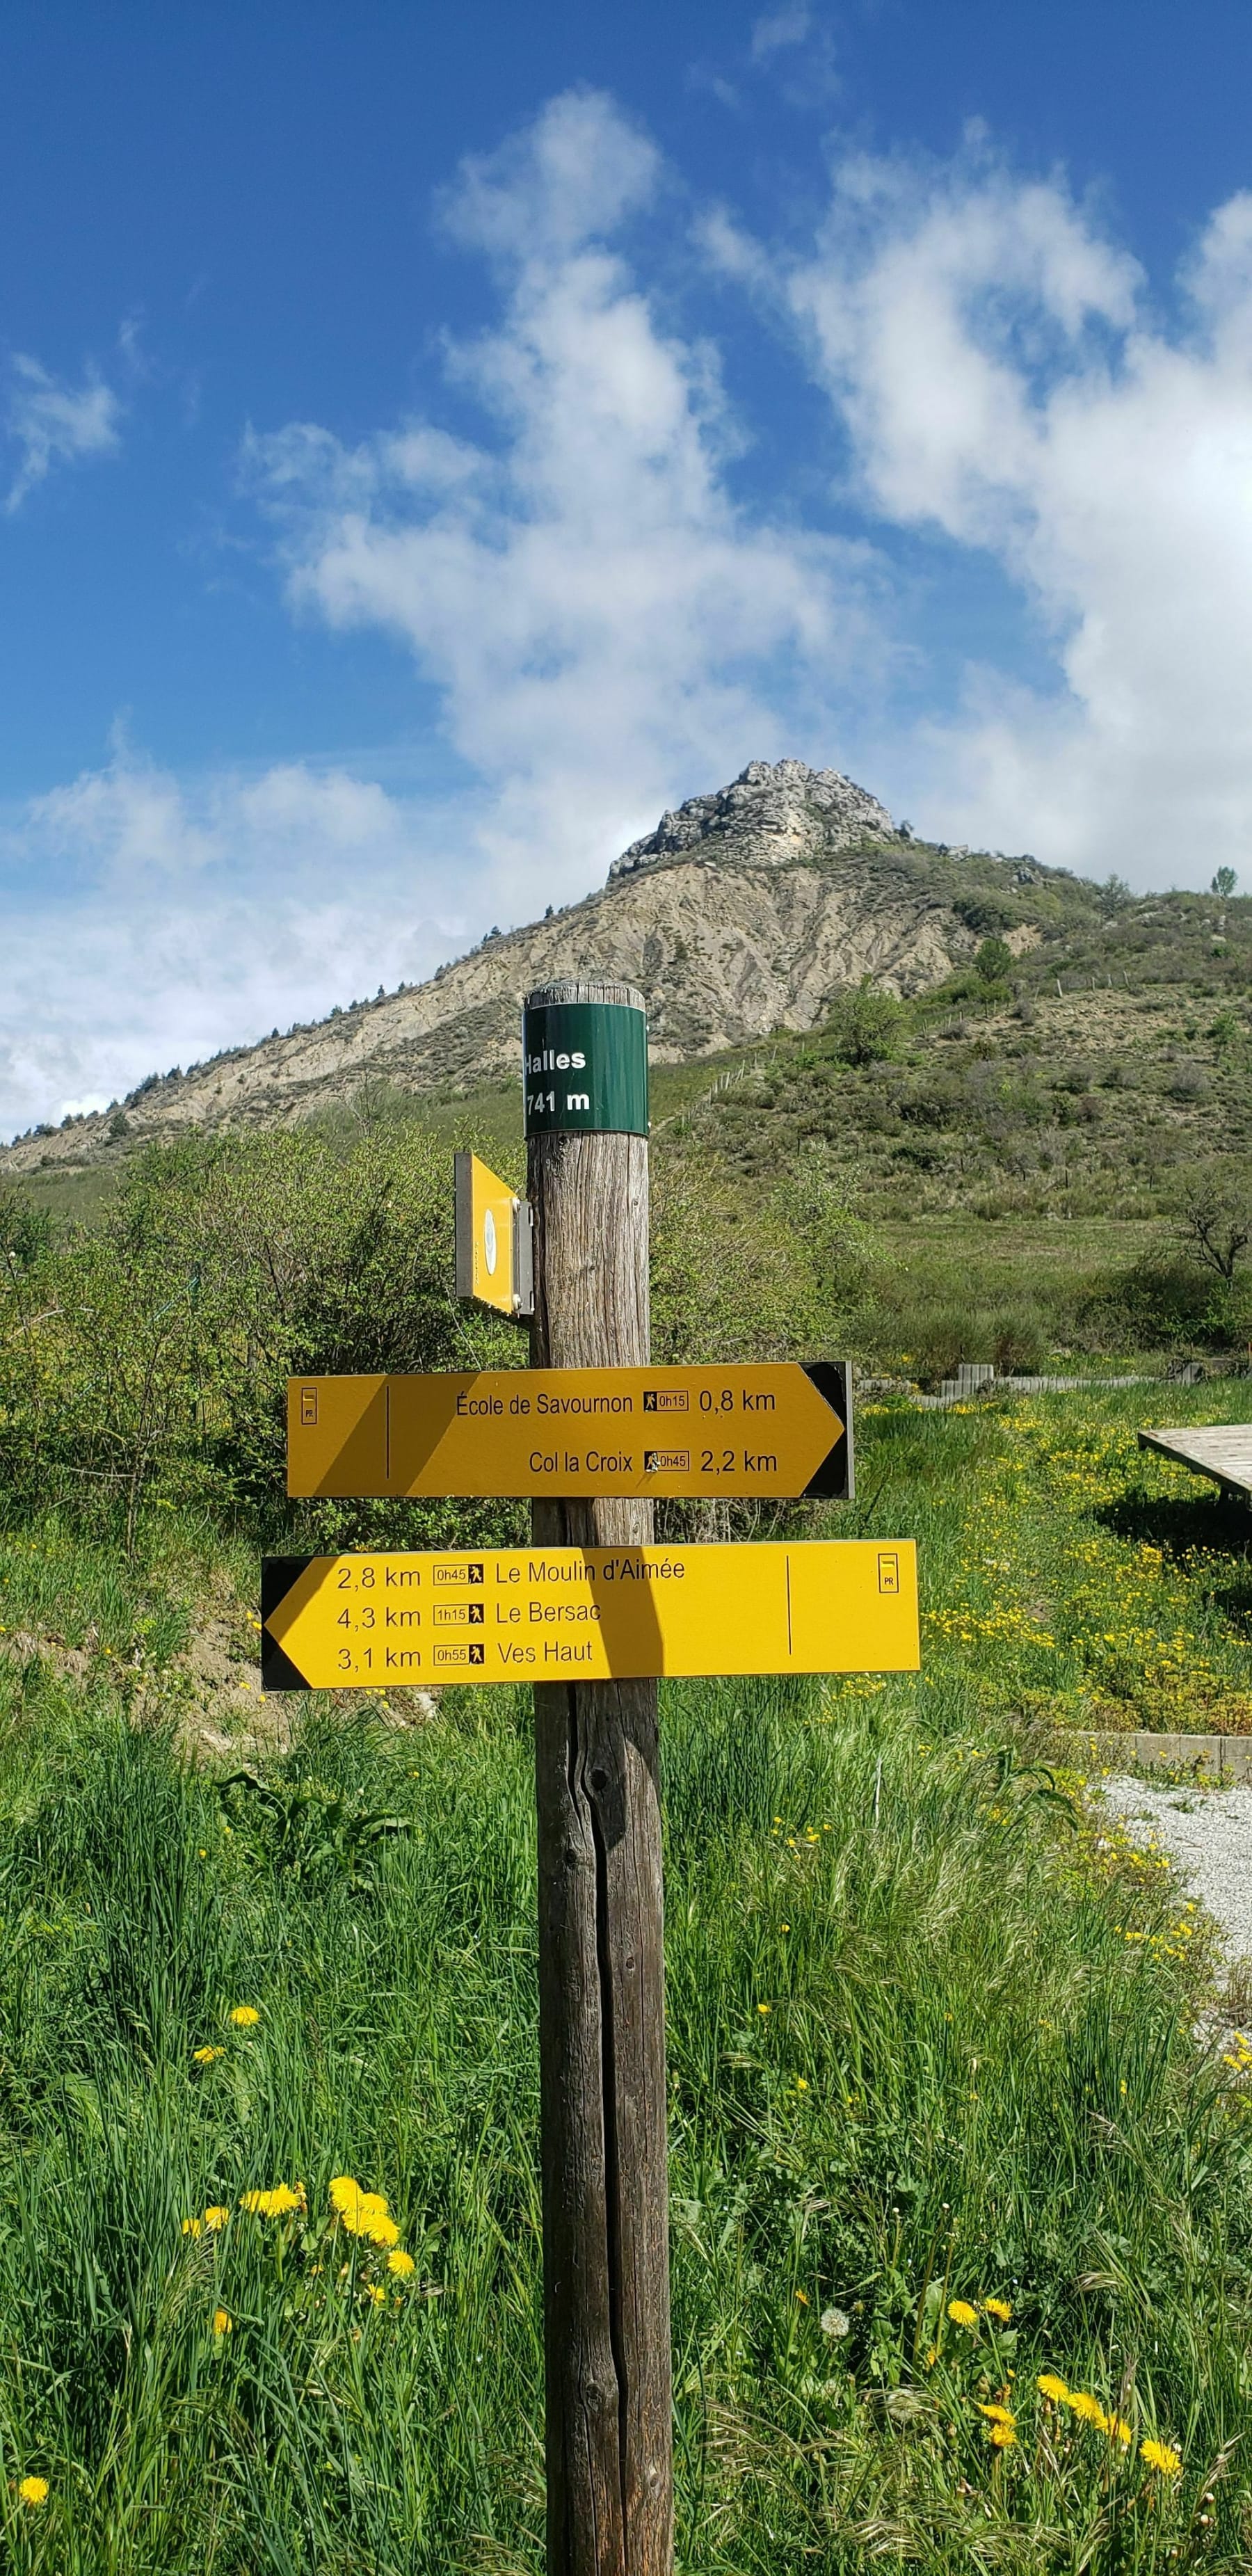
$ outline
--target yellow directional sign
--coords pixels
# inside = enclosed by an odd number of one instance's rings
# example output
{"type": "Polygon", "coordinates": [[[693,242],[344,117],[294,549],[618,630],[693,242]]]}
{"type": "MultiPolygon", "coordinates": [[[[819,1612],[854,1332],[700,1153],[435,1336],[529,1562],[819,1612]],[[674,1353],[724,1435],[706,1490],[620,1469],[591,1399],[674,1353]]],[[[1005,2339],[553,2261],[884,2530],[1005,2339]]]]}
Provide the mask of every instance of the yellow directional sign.
{"type": "Polygon", "coordinates": [[[264,1560],[262,1572],[262,1679],[264,1688],[390,1688],[453,1682],[582,1681],[669,1676],[917,1670],[920,1661],[915,1548],[913,1542],[872,1540],[720,1545],[482,1550],[437,1554],[381,1553],[264,1560]]]}
{"type": "Polygon", "coordinates": [[[507,1371],[422,1376],[312,1377],[288,1382],[288,1491],[292,1496],[729,1496],[849,1498],[852,1492],[851,1415],[845,1364],[825,1363],[507,1371]]]}
{"type": "Polygon", "coordinates": [[[457,1296],[516,1318],[533,1313],[532,1214],[527,1202],[473,1153],[458,1151],[455,1156],[455,1276],[457,1296]]]}

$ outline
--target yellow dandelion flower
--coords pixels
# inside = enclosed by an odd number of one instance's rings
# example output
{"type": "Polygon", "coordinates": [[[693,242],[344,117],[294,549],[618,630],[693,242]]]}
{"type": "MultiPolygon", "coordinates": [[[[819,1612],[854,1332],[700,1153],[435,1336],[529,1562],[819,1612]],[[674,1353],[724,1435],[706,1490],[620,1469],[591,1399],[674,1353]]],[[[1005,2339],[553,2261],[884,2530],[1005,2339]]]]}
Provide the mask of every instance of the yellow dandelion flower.
{"type": "Polygon", "coordinates": [[[761,2002],[757,2006],[758,2014],[764,2016],[769,2014],[773,2008],[769,2003],[761,2002]]]}
{"type": "Polygon", "coordinates": [[[1081,2420],[1092,2424],[1103,2430],[1107,2429],[1107,2418],[1097,2398],[1088,2392],[1067,2392],[1062,2402],[1081,2420]]]}
{"type": "Polygon", "coordinates": [[[1124,2419],[1114,2414],[1106,2419],[1106,2430],[1111,2438],[1115,2438],[1123,2448],[1127,2448],[1133,2440],[1133,2427],[1124,2419]]]}
{"type": "Polygon", "coordinates": [[[385,2195],[362,2191],[351,2176],[335,2177],[330,2187],[330,2198],[346,2230],[383,2248],[396,2246],[399,2235],[398,2225],[391,2217],[385,2195]]]}
{"type": "Polygon", "coordinates": [[[1015,2430],[1012,2424],[997,2422],[990,2427],[990,2440],[998,2449],[1007,2449],[1016,2445],[1017,2438],[1015,2430]]]}
{"type": "Polygon", "coordinates": [[[239,2028],[249,2028],[258,2024],[261,2016],[258,2009],[250,2005],[238,2005],[229,2012],[230,2023],[239,2028]]]}
{"type": "Polygon", "coordinates": [[[208,2205],[203,2214],[203,2225],[210,2232],[218,2232],[226,2226],[232,2213],[226,2205],[208,2205]]]}
{"type": "Polygon", "coordinates": [[[992,2297],[983,2301],[985,2312],[1006,2324],[1010,2321],[1012,2313],[1011,2304],[1001,2299],[992,2297]]]}
{"type": "Polygon", "coordinates": [[[957,2325],[967,2328],[973,2328],[977,2322],[977,2311],[970,2302],[960,2299],[954,2299],[948,2302],[947,2311],[948,2318],[957,2325]]]}
{"type": "Polygon", "coordinates": [[[372,2303],[381,2304],[385,2302],[386,2294],[385,2290],[381,2285],[373,2284],[368,2286],[368,2295],[372,2303]]]}
{"type": "Polygon", "coordinates": [[[224,2308],[219,2307],[214,2310],[212,2318],[212,2331],[215,2337],[220,2339],[233,2330],[233,2320],[224,2308]]]}
{"type": "Polygon", "coordinates": [[[301,2193],[284,2183],[267,2190],[252,2190],[241,2196],[240,2206],[254,2214],[269,2218],[280,2217],[301,2206],[301,2193]]]}
{"type": "Polygon", "coordinates": [[[412,2277],[417,2267],[411,2254],[402,2248],[396,2247],[388,2254],[388,2271],[402,2278],[412,2277]]]}
{"type": "Polygon", "coordinates": [[[1054,2373],[1044,2373],[1037,2377],[1037,2386],[1041,2394],[1051,2402],[1062,2403],[1068,2401],[1069,2391],[1066,2383],[1054,2373]]]}
{"type": "Polygon", "coordinates": [[[47,2500],[49,2492],[48,2480],[36,2475],[28,2475],[18,2483],[17,2492],[22,2503],[30,2507],[41,2507],[47,2500]]]}
{"type": "Polygon", "coordinates": [[[994,2423],[1013,2425],[1017,2421],[1012,2409],[998,2403],[979,2403],[979,2410],[988,2420],[994,2423]]]}
{"type": "Polygon", "coordinates": [[[220,2046],[206,2045],[193,2052],[193,2062],[202,2065],[207,2065],[213,2063],[225,2053],[220,2046]]]}
{"type": "Polygon", "coordinates": [[[197,2217],[189,2217],[182,2221],[182,2235],[198,2238],[202,2231],[202,2220],[197,2217]]]}
{"type": "Polygon", "coordinates": [[[1150,2438],[1140,2443],[1140,2455],[1147,2465],[1165,2477],[1172,2478],[1180,2475],[1182,2467],[1181,2455],[1175,2447],[1150,2438]]]}

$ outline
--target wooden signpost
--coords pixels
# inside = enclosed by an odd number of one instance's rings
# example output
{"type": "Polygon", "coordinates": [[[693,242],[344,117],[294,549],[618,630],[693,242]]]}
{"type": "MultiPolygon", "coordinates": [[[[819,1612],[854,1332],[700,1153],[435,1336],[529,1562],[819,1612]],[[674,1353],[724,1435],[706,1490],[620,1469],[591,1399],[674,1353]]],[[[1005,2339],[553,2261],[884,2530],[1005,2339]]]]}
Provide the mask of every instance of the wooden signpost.
{"type": "Polygon", "coordinates": [[[463,1374],[317,1377],[290,1381],[288,1400],[288,1492],[294,1496],[736,1496],[850,1499],[853,1490],[851,1412],[843,1363],[608,1367],[483,1371],[463,1374]]]}
{"type": "Polygon", "coordinates": [[[528,1181],[525,1201],[471,1155],[457,1156],[457,1292],[531,1323],[530,1369],[428,1377],[302,1378],[289,1387],[289,1492],[304,1496],[530,1495],[531,1548],[276,1558],[263,1566],[263,1681],[268,1690],[534,1680],[537,1824],[548,2576],[671,2576],[673,2535],[663,1932],[656,1681],[660,1675],[915,1669],[919,1660],[915,1549],[905,1541],[787,1541],[739,1546],[656,1546],[652,1502],[657,1495],[851,1495],[851,1392],[842,1367],[654,1367],[649,1361],[647,1045],[642,997],[625,985],[566,982],[530,994],[522,1017],[528,1181]]]}

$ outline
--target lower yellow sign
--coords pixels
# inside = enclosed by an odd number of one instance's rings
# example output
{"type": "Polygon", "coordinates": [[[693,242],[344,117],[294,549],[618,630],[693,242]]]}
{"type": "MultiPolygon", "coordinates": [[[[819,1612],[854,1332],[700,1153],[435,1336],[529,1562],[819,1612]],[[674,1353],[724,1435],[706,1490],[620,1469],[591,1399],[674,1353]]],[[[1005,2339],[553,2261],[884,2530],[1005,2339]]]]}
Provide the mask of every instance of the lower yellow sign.
{"type": "Polygon", "coordinates": [[[385,1553],[264,1560],[262,1571],[262,1681],[266,1688],[389,1688],[445,1682],[587,1681],[652,1677],[917,1670],[920,1661],[915,1544],[860,1540],[719,1545],[483,1550],[439,1554],[385,1553]]]}

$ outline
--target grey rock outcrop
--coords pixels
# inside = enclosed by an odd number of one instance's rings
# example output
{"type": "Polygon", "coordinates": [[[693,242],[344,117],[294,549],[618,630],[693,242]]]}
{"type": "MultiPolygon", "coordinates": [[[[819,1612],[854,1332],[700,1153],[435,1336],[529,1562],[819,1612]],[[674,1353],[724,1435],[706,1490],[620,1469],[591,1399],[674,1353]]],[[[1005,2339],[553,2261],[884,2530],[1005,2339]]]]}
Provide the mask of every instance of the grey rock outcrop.
{"type": "Polygon", "coordinates": [[[866,841],[896,838],[895,825],[879,801],[843,774],[833,770],[814,771],[798,759],[786,758],[776,763],[750,762],[730,787],[686,800],[678,810],[665,812],[654,832],[632,844],[609,868],[610,882],[706,844],[708,856],[776,866],[790,865],[821,850],[832,853],[866,841]]]}

